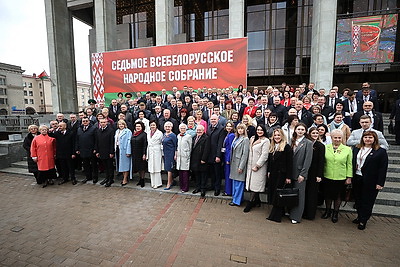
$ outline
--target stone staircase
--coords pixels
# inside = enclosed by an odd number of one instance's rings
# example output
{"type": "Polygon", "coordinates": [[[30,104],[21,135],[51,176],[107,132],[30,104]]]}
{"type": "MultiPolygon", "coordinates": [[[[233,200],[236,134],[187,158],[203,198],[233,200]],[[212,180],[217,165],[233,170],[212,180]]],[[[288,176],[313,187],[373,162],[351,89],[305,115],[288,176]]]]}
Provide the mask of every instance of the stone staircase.
{"type": "MultiPolygon", "coordinates": [[[[389,135],[387,132],[387,126],[389,123],[388,114],[384,114],[384,122],[385,136],[390,146],[388,153],[389,157],[389,164],[386,182],[383,190],[378,195],[374,208],[373,213],[377,215],[383,215],[396,217],[400,217],[400,146],[396,145],[394,135],[389,135]]],[[[33,176],[32,174],[27,171],[27,161],[20,161],[11,164],[11,166],[0,170],[0,172],[13,174],[33,176]]],[[[181,193],[178,186],[174,186],[170,191],[164,191],[162,187],[156,190],[156,191],[172,193],[181,193]]],[[[351,212],[356,212],[353,208],[353,203],[348,203],[340,209],[351,212]]],[[[141,190],[154,190],[149,185],[149,177],[146,173],[146,187],[141,190]]],[[[230,198],[221,196],[216,197],[213,195],[213,191],[207,192],[207,197],[226,199],[230,198]]],[[[77,176],[78,180],[83,180],[82,172],[77,171],[77,176]]],[[[126,187],[139,188],[135,186],[136,182],[136,179],[126,187]]],[[[261,200],[266,201],[266,194],[261,195],[261,200]]],[[[162,175],[162,177],[165,185],[166,183],[166,175],[162,175]]],[[[245,192],[245,199],[248,199],[249,194],[245,192]]],[[[119,182],[115,182],[114,186],[119,186],[119,182]]],[[[192,187],[189,192],[184,194],[191,194],[192,187]]]]}

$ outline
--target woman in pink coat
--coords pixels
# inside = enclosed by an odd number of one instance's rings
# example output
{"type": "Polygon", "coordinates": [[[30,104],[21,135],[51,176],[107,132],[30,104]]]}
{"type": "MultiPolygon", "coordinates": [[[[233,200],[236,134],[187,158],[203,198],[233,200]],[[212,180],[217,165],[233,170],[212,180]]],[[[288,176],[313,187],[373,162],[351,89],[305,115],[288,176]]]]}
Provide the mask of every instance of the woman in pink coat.
{"type": "Polygon", "coordinates": [[[40,135],[36,136],[33,140],[31,146],[31,156],[33,161],[37,162],[39,174],[39,179],[43,184],[43,188],[50,184],[50,185],[54,184],[53,179],[57,178],[56,177],[55,164],[56,146],[56,142],[55,138],[48,136],[48,128],[45,124],[39,127],[40,135]]]}

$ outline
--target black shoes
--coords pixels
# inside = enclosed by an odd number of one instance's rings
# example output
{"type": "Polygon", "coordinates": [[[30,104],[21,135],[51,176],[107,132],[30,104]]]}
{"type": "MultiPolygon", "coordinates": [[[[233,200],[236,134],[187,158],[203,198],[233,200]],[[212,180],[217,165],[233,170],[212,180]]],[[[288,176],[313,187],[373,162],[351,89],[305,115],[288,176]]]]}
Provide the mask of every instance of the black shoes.
{"type": "Polygon", "coordinates": [[[145,183],[144,178],[141,178],[137,184],[138,187],[139,185],[143,188],[145,185],[145,183]]]}
{"type": "Polygon", "coordinates": [[[255,205],[255,201],[249,201],[243,211],[243,212],[248,213],[246,212],[250,212],[250,211],[253,207],[255,205]]]}
{"type": "Polygon", "coordinates": [[[200,191],[200,189],[195,189],[195,191],[194,189],[192,193],[195,194],[199,193],[200,191]]]}
{"type": "Polygon", "coordinates": [[[231,202],[227,205],[234,206],[240,206],[236,204],[232,202],[231,202]]]}
{"type": "Polygon", "coordinates": [[[220,194],[220,190],[215,190],[214,195],[215,196],[219,196],[220,194]]]}
{"type": "Polygon", "coordinates": [[[98,178],[93,178],[93,184],[96,184],[98,182],[98,178]]]}
{"type": "Polygon", "coordinates": [[[54,185],[54,183],[53,179],[49,179],[48,182],[49,185],[54,185]]]}
{"type": "Polygon", "coordinates": [[[112,183],[113,185],[114,181],[112,180],[108,180],[106,184],[105,183],[105,187],[110,187],[112,183]]]}
{"type": "Polygon", "coordinates": [[[68,180],[63,180],[59,181],[58,185],[61,185],[68,182],[68,180]]]}
{"type": "Polygon", "coordinates": [[[337,223],[338,221],[338,213],[340,212],[336,211],[333,211],[332,218],[333,219],[331,219],[333,223],[337,223]]]}
{"type": "Polygon", "coordinates": [[[358,217],[352,221],[352,223],[357,224],[361,223],[360,222],[360,221],[358,217]]]}
{"type": "Polygon", "coordinates": [[[364,223],[360,222],[357,227],[359,230],[364,230],[366,227],[366,223],[364,223]]]}
{"type": "Polygon", "coordinates": [[[206,192],[207,191],[203,190],[201,192],[201,198],[205,198],[206,192]]]}
{"type": "Polygon", "coordinates": [[[105,179],[101,181],[100,184],[101,185],[105,185],[108,181],[108,179],[105,179]]]}
{"type": "Polygon", "coordinates": [[[76,185],[77,184],[77,180],[75,179],[72,180],[72,185],[76,185]]]}
{"type": "Polygon", "coordinates": [[[332,214],[332,210],[330,209],[326,209],[325,212],[321,217],[322,219],[326,219],[330,218],[332,214]]]}

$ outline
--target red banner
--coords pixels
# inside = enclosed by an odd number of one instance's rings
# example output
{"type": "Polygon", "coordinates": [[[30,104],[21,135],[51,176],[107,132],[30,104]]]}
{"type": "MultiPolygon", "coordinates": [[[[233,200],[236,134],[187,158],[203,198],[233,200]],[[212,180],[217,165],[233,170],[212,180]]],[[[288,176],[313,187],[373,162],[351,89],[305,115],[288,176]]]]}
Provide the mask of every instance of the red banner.
{"type": "Polygon", "coordinates": [[[205,87],[210,88],[225,88],[231,86],[235,88],[241,83],[246,88],[247,74],[247,38],[220,40],[190,43],[116,51],[92,54],[92,70],[94,85],[94,92],[97,99],[102,98],[105,93],[130,92],[159,91],[164,88],[170,91],[174,85],[180,90],[186,85],[196,89],[205,87]]]}

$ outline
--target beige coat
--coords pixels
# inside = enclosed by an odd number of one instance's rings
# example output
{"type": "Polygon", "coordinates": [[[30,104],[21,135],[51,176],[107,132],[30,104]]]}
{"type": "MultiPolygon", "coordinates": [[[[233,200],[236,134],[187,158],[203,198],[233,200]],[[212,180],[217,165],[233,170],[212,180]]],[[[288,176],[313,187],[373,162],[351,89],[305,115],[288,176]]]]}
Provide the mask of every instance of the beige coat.
{"type": "Polygon", "coordinates": [[[246,189],[255,192],[264,192],[265,190],[267,170],[267,161],[269,153],[270,142],[268,138],[264,138],[263,140],[258,139],[257,141],[254,141],[255,137],[253,136],[250,140],[250,148],[248,161],[246,183],[246,189]],[[256,166],[260,168],[256,172],[251,169],[256,166]]]}
{"type": "Polygon", "coordinates": [[[191,135],[186,133],[183,137],[179,134],[177,135],[178,143],[177,150],[176,169],[179,170],[190,170],[190,161],[192,145],[192,137],[191,135]]]}

